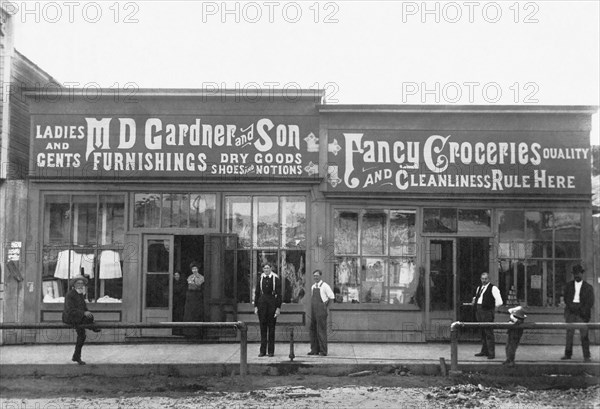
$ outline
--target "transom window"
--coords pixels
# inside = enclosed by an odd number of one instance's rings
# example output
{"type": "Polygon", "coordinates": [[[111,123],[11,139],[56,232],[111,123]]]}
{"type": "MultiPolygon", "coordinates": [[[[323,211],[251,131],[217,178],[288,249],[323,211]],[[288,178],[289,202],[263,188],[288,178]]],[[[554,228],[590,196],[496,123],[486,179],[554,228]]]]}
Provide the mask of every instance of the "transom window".
{"type": "Polygon", "coordinates": [[[216,228],[216,194],[186,193],[136,193],[134,196],[134,213],[133,228],[216,228]]]}

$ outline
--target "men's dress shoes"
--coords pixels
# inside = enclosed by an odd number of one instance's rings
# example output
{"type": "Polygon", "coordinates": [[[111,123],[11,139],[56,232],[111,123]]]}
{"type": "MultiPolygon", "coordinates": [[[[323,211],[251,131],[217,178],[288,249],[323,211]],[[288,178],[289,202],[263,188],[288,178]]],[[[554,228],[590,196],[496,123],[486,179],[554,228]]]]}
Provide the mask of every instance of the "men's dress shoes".
{"type": "Polygon", "coordinates": [[[101,332],[101,329],[99,328],[93,327],[95,328],[90,329],[94,332],[97,333],[101,332]]]}
{"type": "Polygon", "coordinates": [[[263,357],[267,355],[264,353],[259,353],[258,357],[263,357]]]}
{"type": "Polygon", "coordinates": [[[322,356],[327,356],[327,354],[323,352],[319,352],[319,355],[322,356]]]}
{"type": "Polygon", "coordinates": [[[315,352],[311,351],[312,352],[308,352],[307,355],[316,355],[319,353],[315,352]]]}
{"type": "Polygon", "coordinates": [[[269,353],[268,356],[270,357],[274,357],[274,353],[269,353]]]}
{"type": "Polygon", "coordinates": [[[495,355],[489,355],[488,354],[487,359],[491,359],[489,360],[494,359],[495,359],[495,355]]]}
{"type": "Polygon", "coordinates": [[[506,360],[503,362],[502,361],[502,365],[509,365],[511,362],[512,361],[506,360]]]}
{"type": "Polygon", "coordinates": [[[474,354],[474,356],[480,357],[489,355],[486,353],[481,352],[479,353],[474,354]]]}
{"type": "Polygon", "coordinates": [[[570,360],[571,358],[571,356],[565,355],[561,357],[560,360],[570,360]]]}
{"type": "Polygon", "coordinates": [[[584,362],[591,362],[591,357],[584,357],[584,362]]]}
{"type": "Polygon", "coordinates": [[[78,363],[80,365],[85,365],[86,363],[79,358],[80,359],[74,358],[72,358],[72,361],[78,363]]]}

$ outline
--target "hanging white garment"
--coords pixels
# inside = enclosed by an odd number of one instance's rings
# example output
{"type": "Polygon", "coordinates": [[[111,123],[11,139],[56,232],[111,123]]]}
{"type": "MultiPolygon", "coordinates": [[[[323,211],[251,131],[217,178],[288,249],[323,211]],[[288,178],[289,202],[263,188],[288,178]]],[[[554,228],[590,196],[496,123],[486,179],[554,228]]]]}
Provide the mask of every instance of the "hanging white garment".
{"type": "Polygon", "coordinates": [[[113,279],[122,277],[122,272],[120,262],[120,257],[119,253],[112,250],[103,250],[100,255],[100,262],[99,279],[113,279]]]}
{"type": "Polygon", "coordinates": [[[65,279],[69,279],[69,268],[70,270],[70,278],[81,274],[80,270],[82,255],[72,250],[64,250],[58,253],[56,269],[54,275],[55,278],[65,279]],[[69,258],[69,252],[70,254],[70,261],[69,258]]]}
{"type": "Polygon", "coordinates": [[[84,253],[82,255],[80,268],[83,269],[83,274],[89,277],[89,278],[93,278],[94,276],[94,261],[95,257],[94,253],[84,253]]]}

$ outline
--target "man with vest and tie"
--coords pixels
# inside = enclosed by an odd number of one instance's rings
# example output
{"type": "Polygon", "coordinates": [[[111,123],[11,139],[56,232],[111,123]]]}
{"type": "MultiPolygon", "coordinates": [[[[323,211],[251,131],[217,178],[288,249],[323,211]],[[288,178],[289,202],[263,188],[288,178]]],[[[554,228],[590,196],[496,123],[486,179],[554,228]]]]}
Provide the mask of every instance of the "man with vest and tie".
{"type": "Polygon", "coordinates": [[[258,316],[260,325],[261,341],[259,357],[263,357],[268,353],[269,358],[274,356],[276,318],[280,313],[280,309],[282,302],[281,293],[281,282],[278,276],[272,272],[271,265],[267,263],[263,265],[263,273],[259,275],[255,291],[254,305],[255,305],[254,311],[258,316]]]}
{"type": "MultiPolygon", "coordinates": [[[[476,313],[476,320],[479,322],[493,322],[495,309],[501,306],[503,303],[499,289],[490,282],[488,272],[481,273],[481,285],[477,288],[473,303],[476,313]]],[[[481,328],[482,350],[474,356],[487,356],[487,359],[495,359],[495,342],[493,329],[489,328],[481,328]]]]}
{"type": "MultiPolygon", "coordinates": [[[[564,315],[566,323],[586,323],[590,321],[591,317],[591,312],[594,302],[593,286],[583,280],[584,268],[578,264],[572,267],[573,280],[566,284],[563,294],[565,305],[564,315]]],[[[579,329],[584,361],[591,362],[589,334],[588,328],[579,329]]],[[[571,359],[573,348],[574,329],[567,329],[565,353],[561,359],[566,360],[571,359]]]]}
{"type": "Polygon", "coordinates": [[[327,356],[327,329],[328,305],[335,297],[333,292],[328,284],[321,280],[322,272],[316,269],[313,273],[313,278],[315,283],[311,288],[311,314],[310,337],[311,350],[307,355],[314,355],[327,356]]]}

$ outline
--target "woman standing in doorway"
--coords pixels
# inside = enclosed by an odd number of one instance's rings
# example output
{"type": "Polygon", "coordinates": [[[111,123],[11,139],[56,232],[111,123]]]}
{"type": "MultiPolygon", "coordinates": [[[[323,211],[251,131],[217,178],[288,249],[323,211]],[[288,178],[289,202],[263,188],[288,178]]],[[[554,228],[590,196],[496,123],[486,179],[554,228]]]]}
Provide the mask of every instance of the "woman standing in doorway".
{"type": "MultiPolygon", "coordinates": [[[[186,296],[183,320],[185,322],[203,322],[204,320],[203,314],[204,300],[204,276],[200,272],[200,265],[195,261],[190,264],[190,267],[192,274],[187,279],[188,286],[186,296]]],[[[201,328],[185,328],[183,332],[185,336],[198,338],[202,337],[203,333],[201,328]]]]}

